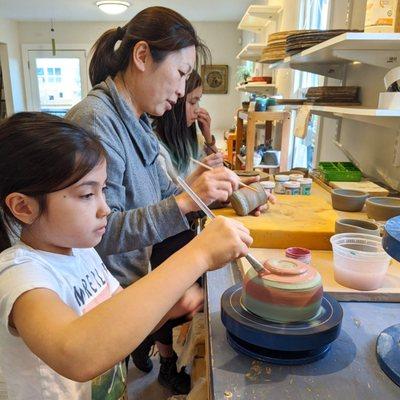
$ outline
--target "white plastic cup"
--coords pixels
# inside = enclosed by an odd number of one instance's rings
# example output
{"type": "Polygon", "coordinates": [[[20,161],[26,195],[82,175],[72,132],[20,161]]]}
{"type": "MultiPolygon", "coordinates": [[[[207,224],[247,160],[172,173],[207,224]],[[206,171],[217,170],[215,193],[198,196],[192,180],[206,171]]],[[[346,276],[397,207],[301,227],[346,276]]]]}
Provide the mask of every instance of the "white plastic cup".
{"type": "Polygon", "coordinates": [[[332,245],[334,264],[334,278],[337,283],[350,288],[364,291],[375,290],[381,287],[391,260],[390,256],[385,252],[382,246],[382,238],[378,236],[372,235],[353,233],[345,233],[332,236],[330,240],[332,245]]]}

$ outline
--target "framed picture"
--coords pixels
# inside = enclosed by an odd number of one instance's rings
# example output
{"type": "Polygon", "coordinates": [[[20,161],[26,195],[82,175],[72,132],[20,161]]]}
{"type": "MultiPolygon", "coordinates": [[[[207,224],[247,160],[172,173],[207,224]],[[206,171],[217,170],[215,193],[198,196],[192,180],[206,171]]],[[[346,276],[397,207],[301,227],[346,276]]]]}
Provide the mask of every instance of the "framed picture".
{"type": "Polygon", "coordinates": [[[228,91],[228,65],[202,65],[201,70],[201,74],[203,85],[203,94],[226,94],[228,91]]]}

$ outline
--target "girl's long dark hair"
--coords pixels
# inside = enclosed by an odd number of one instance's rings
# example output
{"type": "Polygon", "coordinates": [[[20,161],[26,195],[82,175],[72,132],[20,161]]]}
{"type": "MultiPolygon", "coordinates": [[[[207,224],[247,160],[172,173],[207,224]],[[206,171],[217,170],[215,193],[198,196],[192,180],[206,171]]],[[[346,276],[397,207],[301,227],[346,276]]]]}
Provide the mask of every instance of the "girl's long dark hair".
{"type": "Polygon", "coordinates": [[[46,210],[46,194],[65,188],[77,182],[88,173],[105,158],[105,152],[100,142],[97,138],[80,127],[59,117],[43,113],[33,112],[24,112],[15,114],[0,124],[0,252],[11,245],[9,233],[15,231],[15,226],[19,224],[5,203],[6,198],[10,193],[17,192],[38,199],[40,213],[46,210]]]}
{"type": "Polygon", "coordinates": [[[193,71],[190,76],[186,84],[185,92],[185,96],[178,100],[177,104],[171,110],[166,112],[160,117],[156,117],[153,124],[156,134],[168,149],[170,153],[172,162],[174,166],[180,174],[185,174],[190,163],[190,157],[196,157],[198,153],[198,141],[197,137],[196,124],[194,123],[189,127],[187,127],[186,108],[186,104],[187,95],[202,84],[201,78],[197,71],[193,71]]]}
{"type": "Polygon", "coordinates": [[[195,30],[190,22],[178,13],[168,8],[162,7],[150,7],[141,11],[124,26],[106,31],[95,43],[92,50],[93,53],[89,68],[90,81],[93,86],[103,81],[109,76],[113,77],[120,71],[124,71],[128,67],[132,54],[133,47],[140,41],[145,41],[149,46],[153,58],[155,62],[162,62],[169,53],[191,46],[195,46],[198,60],[201,58],[206,62],[210,57],[210,51],[202,42],[197,35],[195,30]],[[117,41],[121,41],[120,45],[116,48],[117,41]]]}

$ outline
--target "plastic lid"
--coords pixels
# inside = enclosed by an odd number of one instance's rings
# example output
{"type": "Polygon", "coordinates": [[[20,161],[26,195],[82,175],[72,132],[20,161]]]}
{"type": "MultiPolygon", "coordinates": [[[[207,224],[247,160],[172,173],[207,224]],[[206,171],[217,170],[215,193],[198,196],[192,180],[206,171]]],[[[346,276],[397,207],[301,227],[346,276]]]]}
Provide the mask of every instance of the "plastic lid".
{"type": "Polygon", "coordinates": [[[285,188],[300,188],[300,182],[294,181],[288,181],[290,182],[285,182],[284,185],[285,188]]]}
{"type": "Polygon", "coordinates": [[[288,179],[290,179],[288,175],[275,175],[274,180],[275,178],[275,181],[285,182],[290,180],[288,179]]]}
{"type": "Polygon", "coordinates": [[[302,178],[297,181],[301,183],[299,184],[312,184],[312,179],[310,178],[302,178]]]}
{"type": "Polygon", "coordinates": [[[275,186],[275,182],[271,181],[263,181],[259,182],[262,187],[265,188],[274,188],[275,186]]]}
{"type": "Polygon", "coordinates": [[[295,181],[297,181],[303,178],[303,175],[301,174],[290,174],[289,176],[290,180],[295,181]]]}

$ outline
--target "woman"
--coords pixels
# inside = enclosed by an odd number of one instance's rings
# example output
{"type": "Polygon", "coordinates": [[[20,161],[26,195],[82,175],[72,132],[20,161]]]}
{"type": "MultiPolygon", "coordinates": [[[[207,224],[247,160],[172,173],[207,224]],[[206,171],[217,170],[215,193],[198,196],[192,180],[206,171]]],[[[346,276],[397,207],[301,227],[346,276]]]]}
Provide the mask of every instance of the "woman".
{"type": "MultiPolygon", "coordinates": [[[[150,7],[140,12],[122,28],[108,30],[96,41],[89,69],[90,77],[93,88],[88,96],[70,110],[67,117],[98,136],[106,150],[108,159],[107,168],[108,177],[106,198],[111,210],[108,220],[107,230],[100,244],[96,247],[106,265],[124,288],[148,273],[152,245],[188,229],[190,225],[185,215],[198,209],[190,197],[171,182],[157,160],[159,147],[146,115],[160,116],[170,109],[184,96],[185,84],[196,63],[197,54],[207,54],[207,49],[201,42],[191,24],[178,13],[164,7],[150,7]]],[[[239,178],[232,172],[222,167],[201,174],[190,186],[207,204],[217,201],[225,201],[238,187],[239,178]]],[[[178,372],[175,365],[176,357],[169,346],[159,348],[161,365],[159,381],[178,393],[187,393],[190,388],[190,382],[187,375],[178,372]]],[[[202,307],[203,298],[201,288],[195,286],[191,290],[190,313],[195,312],[202,307]]]]}
{"type": "Polygon", "coordinates": [[[218,167],[223,165],[223,155],[218,150],[215,143],[215,138],[211,133],[211,119],[209,113],[204,109],[199,107],[199,103],[202,95],[202,81],[200,76],[197,71],[193,71],[190,76],[186,84],[186,94],[184,98],[179,100],[172,110],[165,113],[160,117],[154,119],[154,123],[155,131],[160,141],[160,161],[169,176],[175,181],[177,176],[186,176],[189,183],[205,170],[192,162],[191,158],[201,160],[206,164],[212,167],[218,167]],[[196,119],[200,128],[201,135],[197,134],[196,123],[196,119]]]}

